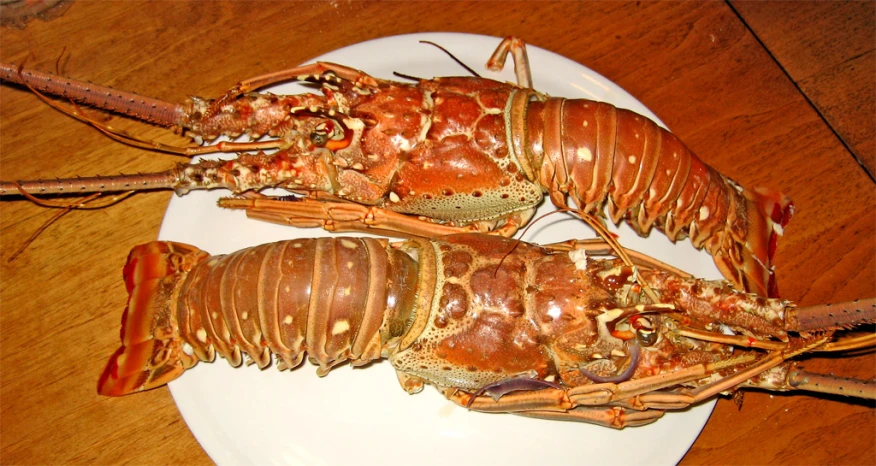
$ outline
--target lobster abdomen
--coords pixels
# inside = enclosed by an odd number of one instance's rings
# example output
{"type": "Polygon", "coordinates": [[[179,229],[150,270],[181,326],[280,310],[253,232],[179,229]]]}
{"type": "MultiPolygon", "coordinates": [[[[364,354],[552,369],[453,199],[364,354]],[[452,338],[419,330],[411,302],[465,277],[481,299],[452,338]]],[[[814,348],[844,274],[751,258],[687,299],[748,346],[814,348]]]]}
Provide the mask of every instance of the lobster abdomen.
{"type": "Polygon", "coordinates": [[[98,391],[105,395],[120,395],[164,385],[201,360],[213,361],[216,351],[234,366],[242,364],[244,352],[262,369],[271,363],[270,353],[277,354],[279,369],[296,367],[306,354],[319,366],[318,373],[323,376],[335,365],[348,360],[356,366],[380,358],[384,344],[402,335],[413,308],[418,282],[418,267],[407,253],[388,248],[386,242],[368,238],[320,238],[279,242],[246,249],[228,255],[212,257],[192,246],[169,242],[152,242],[132,249],[124,274],[130,299],[122,320],[121,347],[114,353],[98,383],[98,391]]]}
{"type": "Polygon", "coordinates": [[[563,208],[568,194],[579,207],[588,212],[599,211],[606,203],[609,216],[616,224],[625,219],[639,234],[646,235],[654,225],[673,241],[689,237],[695,247],[704,248],[714,257],[719,268],[737,287],[766,296],[777,296],[772,260],[777,239],[793,213],[793,203],[780,193],[759,189],[753,190],[741,187],[706,164],[688,149],[677,137],[642,115],[604,103],[580,99],[549,99],[529,103],[526,112],[526,155],[537,170],[540,183],[553,193],[550,199],[563,208]]]}

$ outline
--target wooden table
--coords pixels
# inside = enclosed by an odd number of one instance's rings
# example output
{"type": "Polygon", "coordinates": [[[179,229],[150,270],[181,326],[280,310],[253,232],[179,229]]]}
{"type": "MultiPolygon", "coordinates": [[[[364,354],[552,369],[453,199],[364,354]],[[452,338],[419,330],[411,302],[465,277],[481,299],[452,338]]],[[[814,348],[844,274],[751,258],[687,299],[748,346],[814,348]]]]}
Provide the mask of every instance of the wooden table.
{"type": "MultiPolygon", "coordinates": [[[[323,3],[75,2],[64,15],[49,22],[33,21],[24,30],[0,30],[0,59],[52,71],[59,55],[67,75],[177,102],[190,94],[214,97],[242,78],[289,67],[339,47],[382,36],[433,30],[504,36],[512,34],[592,68],[635,95],[709,163],[743,184],[778,188],[794,198],[798,210],[781,243],[776,261],[783,296],[805,305],[876,295],[876,188],[856,158],[872,171],[876,162],[874,143],[874,3],[577,3],[408,2],[366,3],[338,0],[323,3]]],[[[53,212],[23,201],[0,203],[2,282],[0,322],[0,464],[90,463],[202,464],[210,461],[184,424],[166,388],[116,400],[96,395],[95,378],[118,343],[118,324],[125,297],[120,280],[120,267],[130,246],[155,239],[170,193],[139,194],[113,208],[72,213],[51,226],[13,263],[8,258],[53,212]]],[[[793,463],[873,464],[876,460],[876,414],[871,403],[803,395],[774,395],[751,391],[740,408],[724,398],[682,463],[734,464],[793,463]]],[[[122,146],[44,105],[24,90],[3,85],[0,89],[0,178],[7,180],[161,170],[173,163],[175,158],[122,146]]],[[[812,358],[807,369],[872,379],[876,360],[872,353],[850,358],[812,358]]],[[[128,123],[114,116],[110,123],[140,136],[170,143],[181,140],[161,129],[128,123]]]]}

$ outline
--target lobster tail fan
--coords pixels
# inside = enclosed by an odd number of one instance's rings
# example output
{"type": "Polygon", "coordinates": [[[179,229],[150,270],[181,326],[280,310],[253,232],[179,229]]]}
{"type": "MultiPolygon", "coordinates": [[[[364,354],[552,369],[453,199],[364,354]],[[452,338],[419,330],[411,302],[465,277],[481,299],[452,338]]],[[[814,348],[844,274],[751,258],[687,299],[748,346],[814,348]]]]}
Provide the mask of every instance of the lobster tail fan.
{"type": "Polygon", "coordinates": [[[731,190],[731,196],[736,197],[736,202],[731,202],[736,211],[727,217],[729,235],[716,237],[717,242],[707,242],[706,248],[712,254],[719,269],[727,277],[732,277],[735,284],[746,291],[777,299],[779,295],[774,269],[773,260],[778,240],[794,213],[794,206],[791,200],[782,193],[763,188],[749,189],[739,187],[733,183],[735,189],[731,190]]]}
{"type": "Polygon", "coordinates": [[[197,357],[187,350],[185,341],[181,338],[176,309],[176,299],[187,272],[195,265],[209,256],[195,247],[177,243],[154,242],[138,246],[131,251],[123,273],[129,295],[128,304],[122,318],[121,335],[121,346],[110,358],[98,382],[98,392],[103,395],[118,396],[161,386],[176,378],[198,361],[197,357]]]}

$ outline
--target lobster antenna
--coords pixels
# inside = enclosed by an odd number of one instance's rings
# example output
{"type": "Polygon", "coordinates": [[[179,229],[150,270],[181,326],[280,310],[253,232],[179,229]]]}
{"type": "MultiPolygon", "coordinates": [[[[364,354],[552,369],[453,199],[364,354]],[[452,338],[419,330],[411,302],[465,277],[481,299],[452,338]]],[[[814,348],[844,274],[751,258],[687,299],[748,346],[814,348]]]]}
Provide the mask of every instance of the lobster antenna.
{"type": "Polygon", "coordinates": [[[425,40],[421,40],[420,43],[428,44],[436,47],[442,51],[446,54],[458,64],[468,71],[472,75],[479,78],[481,77],[479,74],[455,56],[452,53],[442,46],[436,43],[429,41],[425,40]]]}
{"type": "Polygon", "coordinates": [[[191,158],[197,155],[208,154],[220,152],[273,149],[279,148],[281,144],[277,140],[261,141],[255,141],[247,143],[229,142],[222,142],[213,145],[199,146],[176,146],[138,138],[124,131],[99,122],[89,116],[74,99],[68,98],[72,110],[48,97],[25,80],[21,74],[23,70],[23,64],[18,71],[21,78],[21,84],[29,89],[47,105],[67,115],[92,127],[109,138],[128,146],[191,158]]]}
{"type": "Polygon", "coordinates": [[[92,210],[107,207],[119,202],[134,193],[136,191],[129,191],[112,197],[101,203],[94,202],[103,194],[99,192],[94,193],[78,201],[70,203],[65,203],[43,200],[31,195],[17,182],[12,182],[24,197],[38,205],[45,207],[56,208],[62,209],[45,222],[28,238],[24,242],[6,261],[10,263],[21,254],[25,251],[28,246],[34,241],[50,226],[72,210],[92,210]]]}
{"type": "MultiPolygon", "coordinates": [[[[74,109],[70,110],[47,96],[37,89],[26,80],[23,75],[24,66],[23,64],[18,67],[17,72],[22,84],[47,105],[69,116],[94,128],[103,134],[116,141],[129,146],[184,156],[192,156],[187,152],[187,148],[173,146],[141,140],[123,131],[98,122],[87,115],[72,98],[67,98],[74,109]]],[[[63,51],[56,62],[56,73],[60,76],[60,61],[63,55],[63,51]]]]}
{"type": "Polygon", "coordinates": [[[517,246],[522,243],[522,239],[526,234],[530,228],[540,221],[551,215],[562,212],[568,211],[568,209],[560,208],[559,209],[546,213],[535,219],[526,226],[521,233],[519,239],[515,239],[514,245],[503,257],[499,262],[494,273],[494,278],[497,274],[499,269],[502,265],[505,259],[512,253],[516,250],[517,246]]]}
{"type": "MultiPolygon", "coordinates": [[[[482,77],[475,71],[459,59],[444,47],[436,43],[429,41],[425,40],[421,40],[420,43],[428,44],[436,47],[442,51],[449,56],[449,57],[475,77],[482,77]]],[[[422,79],[417,77],[405,74],[398,72],[393,72],[393,75],[406,79],[417,81],[421,81],[422,79]]]]}

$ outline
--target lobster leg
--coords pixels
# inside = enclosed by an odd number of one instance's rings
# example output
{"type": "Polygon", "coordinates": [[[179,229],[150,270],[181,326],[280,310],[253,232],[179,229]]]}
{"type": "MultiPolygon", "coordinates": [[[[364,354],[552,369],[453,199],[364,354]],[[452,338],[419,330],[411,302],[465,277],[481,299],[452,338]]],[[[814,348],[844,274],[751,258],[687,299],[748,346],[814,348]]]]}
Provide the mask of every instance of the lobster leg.
{"type": "Polygon", "coordinates": [[[359,86],[363,85],[373,87],[377,87],[377,81],[368,74],[350,67],[328,62],[319,62],[254,77],[240,82],[217,101],[221,104],[244,93],[251,92],[269,85],[292,80],[303,80],[308,78],[319,79],[324,72],[332,72],[342,79],[350,81],[359,86]]]}
{"type": "Polygon", "coordinates": [[[625,427],[644,425],[652,422],[662,417],[664,411],[655,409],[631,410],[621,406],[605,407],[595,407],[573,406],[568,397],[566,390],[549,388],[541,390],[512,393],[505,395],[495,402],[488,396],[481,396],[471,401],[471,395],[452,388],[444,389],[445,396],[455,404],[465,407],[470,403],[469,409],[481,412],[498,413],[512,413],[529,417],[552,420],[561,420],[590,423],[619,429],[625,427]]]}
{"type": "Polygon", "coordinates": [[[517,37],[510,36],[503,39],[486,64],[487,68],[492,71],[501,71],[504,66],[507,56],[509,52],[513,55],[515,72],[518,85],[525,88],[532,88],[532,77],[525,42],[517,37]]]}
{"type": "Polygon", "coordinates": [[[463,226],[456,226],[438,223],[399,213],[380,207],[363,205],[333,197],[326,199],[301,198],[293,200],[285,200],[264,197],[251,199],[227,198],[219,200],[219,207],[245,209],[249,218],[285,225],[300,227],[316,227],[335,232],[350,232],[387,233],[395,235],[431,237],[458,233],[487,232],[504,236],[511,236],[530,218],[526,212],[511,215],[503,225],[495,229],[491,228],[493,222],[476,222],[463,226]]]}
{"type": "Polygon", "coordinates": [[[646,425],[660,419],[665,411],[650,409],[643,411],[631,411],[624,408],[615,406],[616,407],[589,408],[579,407],[566,412],[536,411],[521,413],[515,413],[523,416],[541,419],[582,422],[618,429],[646,425]]]}
{"type": "Polygon", "coordinates": [[[574,407],[567,395],[567,391],[562,389],[549,388],[531,391],[520,391],[507,394],[495,401],[489,396],[478,396],[472,399],[473,395],[454,388],[446,388],[443,393],[449,400],[463,407],[481,412],[495,412],[510,413],[527,412],[536,410],[543,411],[564,411],[574,407]]]}
{"type": "Polygon", "coordinates": [[[454,389],[444,389],[445,396],[456,404],[476,411],[512,413],[541,418],[587,422],[618,428],[649,423],[662,416],[664,409],[683,409],[697,400],[692,395],[678,392],[655,392],[659,389],[702,378],[713,368],[702,365],[698,365],[674,372],[621,383],[604,383],[585,385],[568,389],[544,389],[509,393],[495,400],[488,396],[477,396],[454,389]],[[627,408],[641,412],[627,414],[627,408]],[[617,405],[606,410],[608,404],[617,405]]]}

